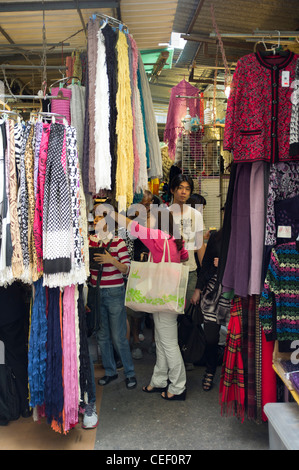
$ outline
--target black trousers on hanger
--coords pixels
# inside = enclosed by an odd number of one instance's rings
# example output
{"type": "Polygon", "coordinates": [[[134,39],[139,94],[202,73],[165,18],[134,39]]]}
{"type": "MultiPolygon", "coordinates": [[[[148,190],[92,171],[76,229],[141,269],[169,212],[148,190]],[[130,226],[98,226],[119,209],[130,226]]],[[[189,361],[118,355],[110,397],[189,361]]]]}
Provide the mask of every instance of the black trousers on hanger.
{"type": "Polygon", "coordinates": [[[0,326],[0,341],[4,342],[5,350],[5,363],[11,368],[16,379],[16,384],[20,400],[20,414],[28,407],[28,361],[27,334],[24,322],[24,316],[10,323],[0,326]]]}

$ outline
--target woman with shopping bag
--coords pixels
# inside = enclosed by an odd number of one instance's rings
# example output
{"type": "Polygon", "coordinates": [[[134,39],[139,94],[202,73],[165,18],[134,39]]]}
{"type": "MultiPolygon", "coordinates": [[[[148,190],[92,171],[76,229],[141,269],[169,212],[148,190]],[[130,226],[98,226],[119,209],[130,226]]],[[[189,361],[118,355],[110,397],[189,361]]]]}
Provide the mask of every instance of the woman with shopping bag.
{"type": "MultiPolygon", "coordinates": [[[[177,316],[178,315],[175,311],[160,311],[156,309],[153,314],[155,329],[156,353],[156,362],[150,382],[148,386],[143,387],[143,392],[150,393],[160,392],[163,399],[172,401],[181,400],[185,400],[186,394],[186,375],[185,368],[178,343],[177,316]]],[[[171,212],[166,208],[160,207],[151,207],[151,220],[150,227],[145,227],[130,219],[121,214],[116,213],[112,206],[106,205],[103,210],[107,211],[107,217],[115,220],[119,226],[125,226],[132,236],[140,238],[144,244],[149,249],[153,262],[148,264],[160,263],[164,257],[166,263],[171,260],[171,264],[180,263],[188,260],[188,252],[184,247],[184,243],[181,237],[175,239],[174,235],[180,232],[175,230],[171,212]]],[[[164,278],[164,286],[175,281],[171,279],[164,278]]],[[[161,310],[164,300],[160,299],[161,310]]],[[[141,263],[144,265],[148,263],[141,263]]]]}

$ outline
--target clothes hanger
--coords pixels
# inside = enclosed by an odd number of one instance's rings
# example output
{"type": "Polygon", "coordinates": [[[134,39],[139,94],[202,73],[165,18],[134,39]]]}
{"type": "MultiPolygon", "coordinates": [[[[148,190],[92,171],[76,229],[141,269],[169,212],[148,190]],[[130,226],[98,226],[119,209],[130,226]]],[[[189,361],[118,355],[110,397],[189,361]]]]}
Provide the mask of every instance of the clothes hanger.
{"type": "Polygon", "coordinates": [[[66,127],[68,124],[68,123],[65,115],[60,114],[56,113],[48,112],[38,112],[38,114],[39,118],[44,119],[50,119],[50,117],[53,124],[56,122],[56,117],[61,119],[62,117],[63,121],[63,123],[66,127]]]}
{"type": "Polygon", "coordinates": [[[267,48],[264,38],[260,41],[259,42],[263,44],[265,49],[264,51],[261,51],[261,55],[264,56],[276,56],[277,53],[280,57],[285,57],[289,55],[289,50],[284,50],[280,49],[281,45],[280,40],[280,31],[277,30],[278,35],[278,39],[277,44],[274,45],[269,48],[267,48]]]}
{"type": "Polygon", "coordinates": [[[14,111],[6,110],[0,110],[0,112],[3,116],[5,118],[10,118],[19,122],[21,122],[21,118],[20,114],[14,111]]]}
{"type": "MultiPolygon", "coordinates": [[[[73,80],[78,80],[80,85],[81,85],[80,77],[72,76],[70,77],[63,77],[63,78],[56,81],[52,84],[50,85],[49,90],[50,92],[51,90],[51,89],[55,84],[59,84],[59,88],[61,89],[69,80],[72,80],[72,84],[73,84],[73,80]]],[[[62,91],[59,90],[58,94],[57,96],[61,99],[69,100],[69,98],[63,96],[62,91]]]]}

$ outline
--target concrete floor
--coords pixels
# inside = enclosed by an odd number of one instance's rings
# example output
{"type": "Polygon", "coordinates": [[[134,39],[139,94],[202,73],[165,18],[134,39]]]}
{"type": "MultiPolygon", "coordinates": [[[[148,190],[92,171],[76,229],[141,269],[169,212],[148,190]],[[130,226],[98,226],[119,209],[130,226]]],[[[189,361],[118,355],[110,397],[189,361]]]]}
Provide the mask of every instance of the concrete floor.
{"type": "Polygon", "coordinates": [[[96,435],[95,450],[197,450],[269,450],[268,423],[259,424],[249,421],[246,417],[243,423],[233,416],[229,417],[222,417],[219,402],[219,386],[220,366],[217,372],[213,389],[209,392],[204,392],[201,387],[201,383],[204,371],[204,367],[197,367],[192,371],[187,372],[187,397],[185,402],[168,402],[162,399],[159,394],[147,394],[142,391],[142,386],[148,385],[155,362],[155,355],[147,353],[150,331],[145,331],[146,340],[140,345],[143,350],[143,359],[134,361],[138,386],[133,390],[126,390],[124,372],[119,372],[118,379],[103,388],[103,394],[99,416],[99,424],[96,435]]]}

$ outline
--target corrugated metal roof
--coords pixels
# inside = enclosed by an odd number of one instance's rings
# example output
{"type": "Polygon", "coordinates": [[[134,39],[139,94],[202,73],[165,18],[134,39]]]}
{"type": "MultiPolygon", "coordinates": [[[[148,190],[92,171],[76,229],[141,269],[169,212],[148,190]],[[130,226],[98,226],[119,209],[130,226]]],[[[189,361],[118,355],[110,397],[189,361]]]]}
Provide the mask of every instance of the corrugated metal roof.
{"type": "MultiPolygon", "coordinates": [[[[183,52],[175,50],[172,70],[163,69],[156,81],[150,84],[153,98],[158,108],[168,102],[171,88],[184,78],[188,79],[193,67],[194,77],[196,81],[192,83],[202,89],[209,85],[207,78],[213,83],[216,63],[216,41],[209,37],[214,29],[210,7],[214,6],[215,18],[220,34],[231,33],[252,33],[258,29],[263,30],[296,31],[299,27],[299,0],[214,0],[143,0],[99,1],[77,0],[81,11],[77,11],[76,3],[68,0],[56,0],[56,8],[68,7],[64,10],[47,10],[45,14],[46,36],[48,43],[64,42],[63,46],[49,47],[47,51],[47,65],[62,65],[66,56],[76,49],[85,49],[86,39],[83,27],[94,12],[102,13],[119,19],[126,24],[137,43],[139,49],[156,49],[159,43],[169,43],[172,31],[196,36],[205,36],[205,42],[189,40],[183,52]]],[[[42,48],[24,47],[22,56],[19,50],[14,47],[7,48],[2,47],[10,42],[19,44],[42,43],[42,29],[43,19],[42,10],[34,11],[36,5],[55,8],[55,3],[48,0],[41,2],[25,0],[17,4],[14,0],[8,0],[0,3],[0,63],[40,64],[42,48]],[[7,11],[9,6],[19,6],[19,11],[7,11]],[[33,54],[32,50],[39,51],[33,54]]],[[[232,72],[238,58],[253,51],[254,43],[247,42],[243,39],[223,38],[224,49],[227,60],[232,72]]],[[[35,92],[40,83],[40,73],[19,71],[18,76],[25,83],[35,78],[35,92]]],[[[223,80],[224,74],[221,52],[218,48],[218,81],[223,80]]],[[[60,78],[61,74],[58,70],[49,72],[49,79],[60,78]]],[[[16,72],[11,72],[10,77],[16,76],[16,72]]]]}
{"type": "MultiPolygon", "coordinates": [[[[45,26],[46,40],[48,44],[61,44],[47,47],[47,65],[63,66],[66,56],[77,50],[85,50],[87,43],[84,28],[91,16],[97,13],[121,20],[128,28],[135,40],[139,49],[157,49],[159,43],[169,43],[178,0],[153,1],[147,0],[98,1],[78,0],[79,11],[76,7],[76,3],[67,0],[55,1],[44,0],[44,2],[30,1],[16,2],[12,0],[0,3],[0,64],[26,64],[37,65],[41,64],[43,37],[43,15],[42,8],[45,7],[45,26]],[[17,44],[25,44],[17,48],[17,44]],[[29,47],[28,44],[35,44],[29,47]]],[[[17,72],[23,83],[29,82],[27,87],[32,87],[32,93],[36,93],[40,86],[40,72],[23,71],[17,72]]],[[[61,77],[61,73],[57,70],[48,72],[49,83],[61,77]]],[[[11,78],[17,75],[15,71],[6,72],[11,78]]]]}

